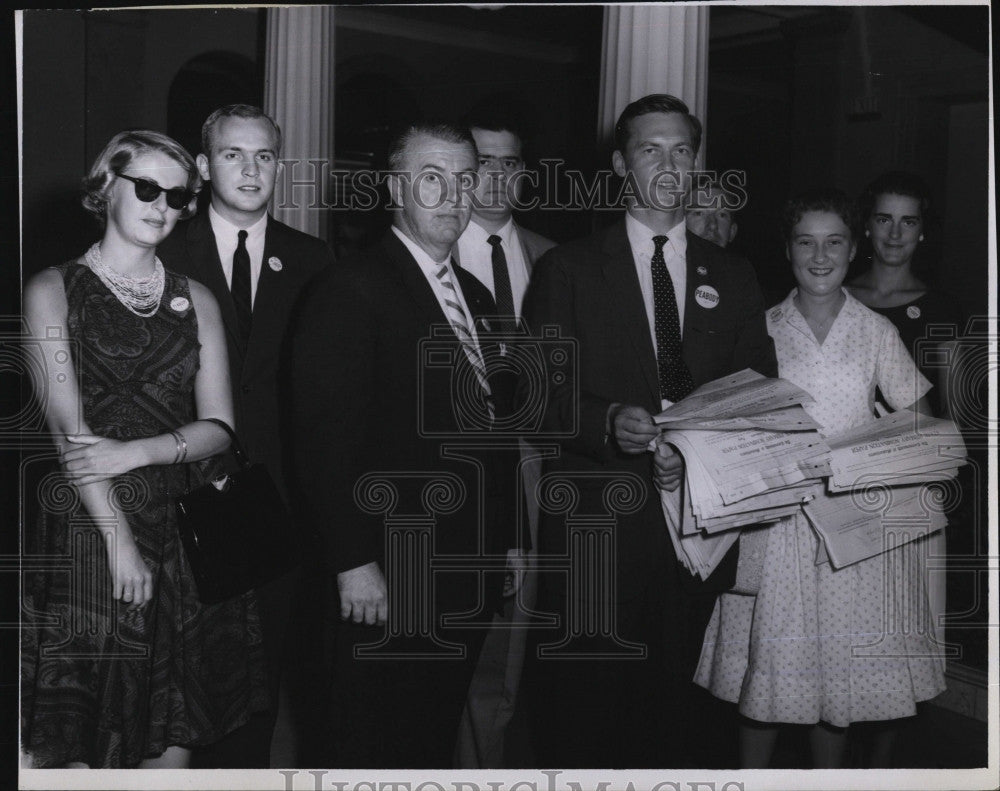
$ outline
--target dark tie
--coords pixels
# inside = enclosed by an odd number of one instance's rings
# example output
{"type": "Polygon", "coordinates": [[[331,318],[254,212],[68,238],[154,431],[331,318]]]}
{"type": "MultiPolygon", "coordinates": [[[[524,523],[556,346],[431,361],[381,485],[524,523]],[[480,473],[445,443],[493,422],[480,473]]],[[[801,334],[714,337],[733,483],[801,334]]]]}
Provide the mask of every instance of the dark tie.
{"type": "Polygon", "coordinates": [[[693,384],[690,372],[683,360],[679,316],[672,279],[667,269],[663,253],[663,247],[669,238],[665,236],[659,235],[653,237],[655,248],[651,261],[654,301],[656,351],[661,398],[676,402],[691,392],[693,384]]]}
{"type": "Polygon", "coordinates": [[[245,244],[248,234],[246,230],[239,230],[238,235],[238,244],[233,256],[232,282],[231,291],[238,322],[239,332],[245,344],[249,340],[252,318],[250,257],[245,244]]]}
{"type": "Polygon", "coordinates": [[[502,247],[502,238],[497,235],[489,235],[488,242],[492,247],[492,265],[496,308],[499,315],[510,319],[502,322],[501,330],[509,332],[514,330],[516,313],[513,300],[512,289],[505,254],[502,247]]]}

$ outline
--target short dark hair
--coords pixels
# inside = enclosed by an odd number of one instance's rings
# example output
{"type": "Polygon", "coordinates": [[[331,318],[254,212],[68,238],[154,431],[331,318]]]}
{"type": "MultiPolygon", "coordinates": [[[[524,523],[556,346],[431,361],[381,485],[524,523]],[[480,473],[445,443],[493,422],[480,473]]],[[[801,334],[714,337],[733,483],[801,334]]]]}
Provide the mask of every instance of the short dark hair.
{"type": "Polygon", "coordinates": [[[397,171],[403,171],[408,148],[416,138],[424,136],[454,144],[468,143],[476,152],[476,145],[470,131],[446,122],[417,122],[410,125],[394,136],[388,147],[387,159],[390,170],[397,171]]]}
{"type": "Polygon", "coordinates": [[[243,104],[230,104],[222,107],[211,113],[202,125],[201,136],[202,153],[207,156],[211,154],[211,148],[216,128],[219,122],[225,118],[264,119],[271,128],[274,137],[275,153],[281,152],[282,134],[279,125],[259,107],[243,104]]]}
{"type": "Polygon", "coordinates": [[[668,94],[652,94],[643,97],[629,104],[620,115],[614,128],[614,144],[617,151],[624,153],[631,130],[631,121],[640,116],[653,113],[676,113],[684,116],[689,126],[692,145],[696,154],[700,148],[702,137],[702,126],[700,121],[690,113],[688,106],[680,99],[668,94]]]}
{"type": "MultiPolygon", "coordinates": [[[[186,188],[197,194],[201,187],[201,179],[194,161],[189,152],[173,139],[159,132],[151,130],[127,130],[114,135],[97,157],[83,183],[84,194],[82,198],[83,207],[98,219],[102,226],[106,221],[108,191],[115,178],[124,171],[136,156],[151,152],[160,152],[174,160],[187,174],[186,188]]],[[[185,219],[193,215],[196,210],[196,201],[192,200],[181,212],[180,218],[185,219]]]]}
{"type": "Polygon", "coordinates": [[[785,203],[782,218],[782,231],[786,242],[791,241],[792,233],[795,226],[802,218],[804,214],[813,211],[831,212],[839,216],[849,230],[852,240],[857,238],[860,225],[858,209],[854,200],[842,190],[830,188],[820,188],[802,192],[794,196],[785,203]]]}
{"type": "Polygon", "coordinates": [[[468,112],[461,120],[462,125],[470,130],[474,128],[494,132],[508,132],[516,137],[523,147],[525,142],[524,126],[514,112],[508,109],[489,104],[490,105],[479,105],[468,112]]]}
{"type": "Polygon", "coordinates": [[[929,189],[923,179],[915,174],[903,171],[888,171],[878,176],[865,187],[859,198],[859,203],[862,219],[866,220],[870,217],[877,199],[880,195],[891,194],[913,198],[918,202],[922,220],[928,214],[931,205],[929,189]]]}

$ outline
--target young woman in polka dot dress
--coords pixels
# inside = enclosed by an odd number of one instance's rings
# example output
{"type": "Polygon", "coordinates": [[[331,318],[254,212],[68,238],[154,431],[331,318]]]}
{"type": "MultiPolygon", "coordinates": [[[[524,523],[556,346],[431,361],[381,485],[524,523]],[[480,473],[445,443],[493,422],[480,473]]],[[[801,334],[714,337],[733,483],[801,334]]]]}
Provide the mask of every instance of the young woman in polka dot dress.
{"type": "MultiPolygon", "coordinates": [[[[736,702],[744,718],[740,732],[740,761],[747,769],[768,767],[780,723],[809,724],[813,763],[818,767],[835,768],[842,765],[847,728],[852,722],[892,720],[916,714],[915,702],[933,698],[944,690],[943,664],[927,618],[926,588],[912,544],[835,571],[828,562],[815,564],[819,540],[801,513],[766,528],[763,571],[757,596],[725,594],[719,599],[708,628],[695,681],[721,699],[736,702]]],[[[892,323],[858,303],[841,285],[856,251],[857,211],[848,196],[836,191],[819,191],[795,197],[785,207],[786,250],[798,287],[768,313],[768,330],[775,343],[780,375],[808,391],[816,400],[805,408],[830,437],[873,418],[876,386],[894,409],[910,407],[927,413],[926,397],[931,384],[919,373],[892,323]]]]}

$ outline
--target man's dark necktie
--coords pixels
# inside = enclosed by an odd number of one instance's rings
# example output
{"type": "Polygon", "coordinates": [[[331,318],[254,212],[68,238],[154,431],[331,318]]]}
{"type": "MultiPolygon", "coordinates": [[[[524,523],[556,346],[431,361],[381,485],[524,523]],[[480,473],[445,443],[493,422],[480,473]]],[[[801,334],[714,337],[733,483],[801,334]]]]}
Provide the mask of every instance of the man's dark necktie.
{"type": "Polygon", "coordinates": [[[238,244],[233,256],[232,281],[231,291],[237,317],[239,332],[245,344],[249,340],[252,318],[250,257],[246,247],[247,231],[242,229],[238,233],[238,244]]]}
{"type": "Polygon", "coordinates": [[[512,332],[515,328],[515,319],[516,313],[513,300],[512,289],[505,254],[502,247],[502,238],[497,235],[490,235],[487,242],[493,247],[491,256],[496,307],[499,315],[505,317],[511,317],[501,322],[501,329],[506,332],[512,332]]]}
{"type": "Polygon", "coordinates": [[[691,374],[682,358],[682,346],[679,316],[672,279],[667,269],[663,253],[663,247],[669,238],[665,236],[659,235],[653,237],[655,248],[651,261],[654,301],[656,349],[660,394],[661,398],[676,402],[691,392],[693,385],[691,374]]]}

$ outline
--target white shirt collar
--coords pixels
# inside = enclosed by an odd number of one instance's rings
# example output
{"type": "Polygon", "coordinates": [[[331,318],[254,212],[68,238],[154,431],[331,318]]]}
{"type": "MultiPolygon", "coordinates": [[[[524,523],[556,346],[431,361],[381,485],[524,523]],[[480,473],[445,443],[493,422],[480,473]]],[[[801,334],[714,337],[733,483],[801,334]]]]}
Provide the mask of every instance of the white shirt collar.
{"type": "Polygon", "coordinates": [[[236,240],[240,229],[248,232],[248,244],[263,238],[266,230],[267,216],[266,212],[251,226],[244,228],[235,225],[226,219],[214,209],[214,207],[210,202],[209,207],[209,218],[212,229],[217,238],[231,238],[236,240]]]}
{"type": "Polygon", "coordinates": [[[486,245],[490,236],[495,235],[500,237],[503,244],[509,248],[512,244],[514,239],[514,226],[513,217],[509,218],[507,222],[502,228],[495,232],[488,231],[476,222],[474,216],[467,227],[466,231],[469,235],[470,239],[473,243],[480,242],[486,245]]]}
{"type": "Polygon", "coordinates": [[[448,265],[450,270],[450,255],[445,257],[444,261],[436,261],[421,247],[409,237],[398,226],[392,225],[392,230],[407,248],[423,271],[436,277],[436,273],[440,268],[442,264],[448,265]]]}
{"type": "MultiPolygon", "coordinates": [[[[633,216],[630,212],[626,212],[625,219],[626,229],[630,245],[634,251],[645,251],[648,247],[649,255],[644,257],[651,257],[655,248],[653,237],[661,234],[651,229],[633,216]]],[[[672,228],[665,234],[668,238],[667,246],[672,247],[674,253],[682,259],[686,258],[686,224],[683,217],[680,222],[672,228]]]]}

